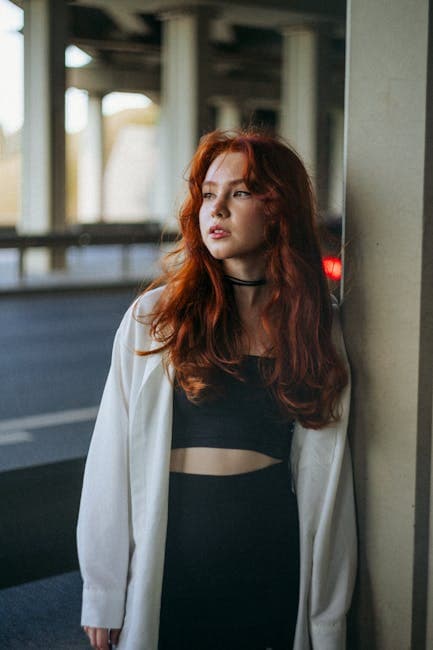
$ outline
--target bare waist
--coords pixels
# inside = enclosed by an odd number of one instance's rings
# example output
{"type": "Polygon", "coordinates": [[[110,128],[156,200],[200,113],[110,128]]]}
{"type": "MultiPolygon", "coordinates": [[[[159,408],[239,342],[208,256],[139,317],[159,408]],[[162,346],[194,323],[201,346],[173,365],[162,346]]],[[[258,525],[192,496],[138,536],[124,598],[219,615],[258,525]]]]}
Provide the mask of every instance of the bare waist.
{"type": "Polygon", "coordinates": [[[188,447],[186,448],[178,448],[171,451],[170,471],[197,474],[205,474],[222,475],[239,474],[264,468],[282,461],[265,454],[251,450],[237,449],[198,447],[188,447]]]}

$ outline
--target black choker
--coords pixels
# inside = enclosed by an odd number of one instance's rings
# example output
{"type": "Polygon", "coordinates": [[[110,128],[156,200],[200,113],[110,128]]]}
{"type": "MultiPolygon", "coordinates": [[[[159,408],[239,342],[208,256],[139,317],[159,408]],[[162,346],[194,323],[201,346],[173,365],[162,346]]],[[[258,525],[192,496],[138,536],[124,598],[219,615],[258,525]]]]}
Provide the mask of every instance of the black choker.
{"type": "Polygon", "coordinates": [[[256,280],[245,280],[237,278],[232,276],[226,275],[224,275],[225,280],[226,279],[232,284],[240,286],[259,286],[264,285],[266,284],[266,280],[267,279],[263,278],[256,280]]]}

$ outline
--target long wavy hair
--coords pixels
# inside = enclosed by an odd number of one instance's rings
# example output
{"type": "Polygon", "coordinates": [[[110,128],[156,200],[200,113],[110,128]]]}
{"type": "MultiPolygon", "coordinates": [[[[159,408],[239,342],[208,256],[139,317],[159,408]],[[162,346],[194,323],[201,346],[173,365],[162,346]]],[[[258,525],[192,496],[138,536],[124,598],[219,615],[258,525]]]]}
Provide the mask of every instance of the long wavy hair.
{"type": "Polygon", "coordinates": [[[332,308],[328,284],[324,274],[316,224],[316,206],[310,179],[299,156],[279,138],[251,129],[245,131],[214,131],[202,137],[189,169],[189,191],[179,213],[180,235],[174,250],[165,257],[163,274],[145,290],[165,285],[149,321],[151,335],[162,344],[156,350],[136,352],[143,355],[165,350],[167,360],[174,368],[177,381],[191,400],[197,402],[215,392],[215,373],[218,369],[240,377],[239,369],[243,354],[246,333],[238,313],[232,285],[225,280],[222,262],[213,258],[202,241],[199,224],[199,213],[202,202],[202,186],[209,166],[216,157],[223,153],[240,152],[245,155],[245,184],[262,201],[265,215],[265,272],[269,297],[261,314],[261,322],[270,342],[267,353],[275,359],[273,364],[261,364],[261,372],[285,416],[298,419],[304,427],[319,428],[338,418],[338,398],[348,379],[346,369],[331,340],[332,308]]]}

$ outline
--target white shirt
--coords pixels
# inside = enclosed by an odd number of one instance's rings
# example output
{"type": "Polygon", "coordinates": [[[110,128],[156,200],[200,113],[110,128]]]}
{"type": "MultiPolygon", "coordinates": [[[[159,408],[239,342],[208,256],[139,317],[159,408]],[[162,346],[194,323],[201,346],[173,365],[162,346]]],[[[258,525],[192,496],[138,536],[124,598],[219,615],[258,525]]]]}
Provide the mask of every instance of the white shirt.
{"type": "MultiPolygon", "coordinates": [[[[77,532],[78,552],[83,582],[82,626],[122,628],[118,650],[157,650],[160,602],[163,576],[168,505],[168,490],[173,400],[172,367],[165,371],[162,353],[139,357],[134,351],[154,349],[160,345],[150,338],[148,327],[133,316],[145,318],[163,289],[157,289],[144,294],[126,313],[115,336],[111,364],[87,458],[77,532]]],[[[294,650],[344,650],[346,646],[346,615],[351,599],[355,579],[357,550],[351,462],[346,436],[350,394],[349,385],[342,393],[340,401],[341,419],[319,430],[306,429],[297,422],[293,438],[290,463],[298,505],[300,528],[300,597],[294,650]]],[[[338,320],[338,307],[334,305],[333,338],[339,352],[346,359],[343,340],[338,320]]]]}

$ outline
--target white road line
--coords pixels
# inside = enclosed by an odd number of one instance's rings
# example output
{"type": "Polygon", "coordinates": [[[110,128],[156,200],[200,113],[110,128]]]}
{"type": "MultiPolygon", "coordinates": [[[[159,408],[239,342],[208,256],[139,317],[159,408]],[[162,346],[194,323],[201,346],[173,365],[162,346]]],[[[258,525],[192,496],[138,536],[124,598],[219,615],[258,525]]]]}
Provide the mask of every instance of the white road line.
{"type": "Polygon", "coordinates": [[[33,434],[26,431],[16,431],[10,432],[0,433],[0,446],[2,446],[27,442],[33,442],[34,438],[33,434]]]}
{"type": "Polygon", "coordinates": [[[0,421],[0,433],[9,433],[16,431],[61,425],[73,423],[89,421],[95,418],[98,410],[97,406],[92,407],[41,414],[19,418],[0,421]]]}

